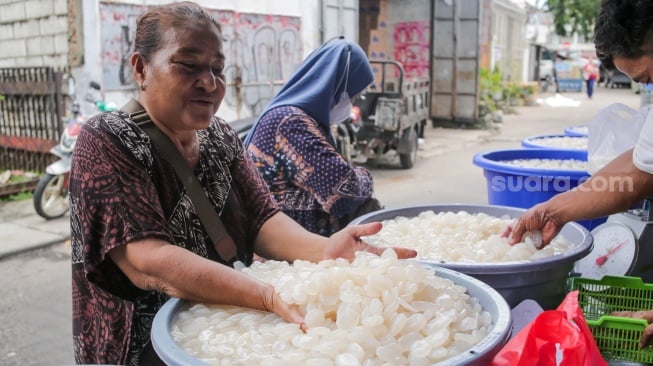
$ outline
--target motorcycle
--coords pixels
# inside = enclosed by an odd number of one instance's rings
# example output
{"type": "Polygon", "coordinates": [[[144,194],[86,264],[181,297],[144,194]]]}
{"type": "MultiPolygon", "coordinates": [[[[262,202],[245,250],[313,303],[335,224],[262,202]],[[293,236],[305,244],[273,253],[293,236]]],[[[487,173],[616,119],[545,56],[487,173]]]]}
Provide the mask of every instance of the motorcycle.
{"type": "MultiPolygon", "coordinates": [[[[33,197],[34,207],[38,215],[48,220],[60,217],[67,213],[69,209],[68,188],[72,154],[78,135],[89,116],[82,114],[80,102],[74,97],[74,91],[72,91],[73,99],[71,108],[72,116],[67,122],[58,144],[48,151],[60,159],[48,165],[45,174],[40,179],[36,186],[33,197]]],[[[108,112],[118,108],[114,103],[105,103],[102,97],[94,96],[100,94],[100,84],[92,81],[89,85],[93,91],[84,100],[92,102],[97,110],[101,112],[108,112]]],[[[74,83],[69,83],[69,89],[74,90],[74,83]]]]}

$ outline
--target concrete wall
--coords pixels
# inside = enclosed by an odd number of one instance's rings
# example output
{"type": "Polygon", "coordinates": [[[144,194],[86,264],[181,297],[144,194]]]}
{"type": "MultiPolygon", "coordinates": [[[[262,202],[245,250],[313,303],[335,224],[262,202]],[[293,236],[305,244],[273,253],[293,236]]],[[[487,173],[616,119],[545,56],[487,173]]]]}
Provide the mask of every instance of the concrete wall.
{"type": "Polygon", "coordinates": [[[491,68],[498,67],[506,80],[517,82],[525,82],[524,64],[525,50],[527,47],[525,35],[527,18],[525,9],[521,7],[509,0],[493,0],[491,5],[492,23],[492,45],[491,68]]]}
{"type": "Polygon", "coordinates": [[[35,66],[42,66],[47,65],[63,68],[69,64],[69,7],[74,7],[76,1],[58,0],[10,0],[0,2],[0,67],[35,66]]]}

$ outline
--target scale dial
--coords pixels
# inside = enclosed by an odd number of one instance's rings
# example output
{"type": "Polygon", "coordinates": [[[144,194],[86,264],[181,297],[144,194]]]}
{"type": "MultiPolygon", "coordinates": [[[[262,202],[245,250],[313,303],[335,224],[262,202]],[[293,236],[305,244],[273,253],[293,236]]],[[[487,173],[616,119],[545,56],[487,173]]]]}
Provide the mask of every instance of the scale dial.
{"type": "Polygon", "coordinates": [[[600,280],[605,275],[626,275],[631,269],[636,259],[638,250],[636,237],[631,229],[627,226],[623,224],[615,222],[601,224],[592,231],[593,239],[593,249],[588,255],[575,262],[574,268],[574,272],[580,273],[582,277],[596,279],[600,280]]]}

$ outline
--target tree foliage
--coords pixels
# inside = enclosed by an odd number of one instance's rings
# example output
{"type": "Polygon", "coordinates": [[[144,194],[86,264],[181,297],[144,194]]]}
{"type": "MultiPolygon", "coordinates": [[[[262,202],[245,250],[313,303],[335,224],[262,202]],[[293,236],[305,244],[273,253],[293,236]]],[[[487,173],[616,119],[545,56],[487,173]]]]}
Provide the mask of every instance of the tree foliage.
{"type": "Polygon", "coordinates": [[[598,16],[601,0],[545,0],[544,8],[553,14],[554,25],[556,34],[563,36],[567,36],[576,33],[588,40],[592,39],[594,26],[597,15],[598,16]]]}

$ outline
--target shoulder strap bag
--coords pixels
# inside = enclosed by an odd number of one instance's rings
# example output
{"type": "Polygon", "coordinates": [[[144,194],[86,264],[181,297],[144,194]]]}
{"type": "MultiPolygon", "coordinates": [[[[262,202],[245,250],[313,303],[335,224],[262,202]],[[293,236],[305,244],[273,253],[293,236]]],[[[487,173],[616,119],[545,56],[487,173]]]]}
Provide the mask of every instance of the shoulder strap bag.
{"type": "Polygon", "coordinates": [[[170,163],[187,191],[191,200],[197,211],[199,218],[215,247],[207,246],[209,257],[214,257],[216,250],[220,258],[229,263],[236,257],[237,250],[234,242],[228,233],[220,217],[209,200],[185,159],[181,155],[174,144],[151,120],[144,108],[135,99],[131,99],[121,110],[129,114],[129,118],[148,134],[155,146],[170,163]]]}

